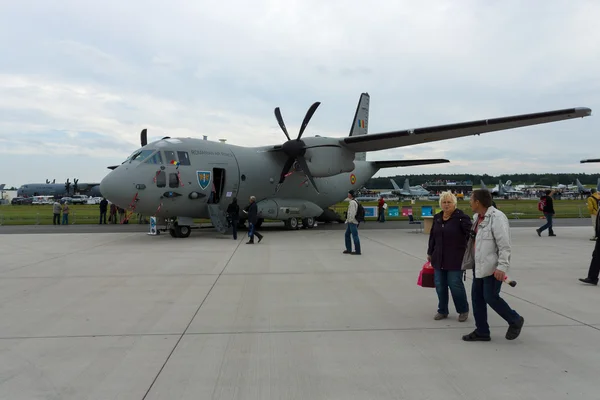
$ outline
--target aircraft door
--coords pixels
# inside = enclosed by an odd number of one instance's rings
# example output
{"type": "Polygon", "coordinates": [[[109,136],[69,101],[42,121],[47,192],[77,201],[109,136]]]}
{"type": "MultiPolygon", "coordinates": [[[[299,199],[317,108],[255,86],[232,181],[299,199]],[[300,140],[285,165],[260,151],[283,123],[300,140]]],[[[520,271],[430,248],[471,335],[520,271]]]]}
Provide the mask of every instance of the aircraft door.
{"type": "Polygon", "coordinates": [[[224,168],[225,166],[221,167],[213,167],[212,172],[211,195],[210,193],[208,204],[220,204],[225,206],[231,202],[232,198],[237,196],[238,183],[236,179],[237,175],[233,169],[234,168],[224,168]]]}

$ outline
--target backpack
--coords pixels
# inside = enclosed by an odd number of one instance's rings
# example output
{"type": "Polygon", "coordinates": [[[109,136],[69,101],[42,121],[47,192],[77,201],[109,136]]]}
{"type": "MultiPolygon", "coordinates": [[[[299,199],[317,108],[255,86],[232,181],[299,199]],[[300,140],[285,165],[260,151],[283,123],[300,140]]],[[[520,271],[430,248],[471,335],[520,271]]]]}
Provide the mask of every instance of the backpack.
{"type": "Polygon", "coordinates": [[[354,200],[357,204],[357,208],[356,217],[355,217],[358,222],[365,222],[365,212],[364,208],[358,201],[354,200]]]}
{"type": "Polygon", "coordinates": [[[545,196],[543,199],[542,197],[538,203],[538,210],[543,212],[546,205],[546,201],[545,196]]]}

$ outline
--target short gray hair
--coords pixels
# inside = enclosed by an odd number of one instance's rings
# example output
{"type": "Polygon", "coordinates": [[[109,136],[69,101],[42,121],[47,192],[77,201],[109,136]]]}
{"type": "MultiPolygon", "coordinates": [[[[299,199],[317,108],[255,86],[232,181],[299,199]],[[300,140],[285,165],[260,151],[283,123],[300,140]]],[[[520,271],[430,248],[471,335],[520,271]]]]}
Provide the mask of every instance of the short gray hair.
{"type": "Polygon", "coordinates": [[[450,198],[455,207],[457,204],[457,199],[455,195],[450,191],[445,191],[440,194],[439,203],[440,207],[442,207],[442,203],[445,199],[450,198]]]}
{"type": "Polygon", "coordinates": [[[256,197],[254,196],[250,196],[250,200],[255,201],[256,201],[256,197]]]}

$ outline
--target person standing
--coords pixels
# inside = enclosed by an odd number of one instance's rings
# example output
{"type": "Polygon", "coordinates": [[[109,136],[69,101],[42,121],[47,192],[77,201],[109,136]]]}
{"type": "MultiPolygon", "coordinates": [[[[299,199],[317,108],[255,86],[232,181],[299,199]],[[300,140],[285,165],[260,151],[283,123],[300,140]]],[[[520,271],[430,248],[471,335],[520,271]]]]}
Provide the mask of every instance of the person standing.
{"type": "MultiPolygon", "coordinates": [[[[596,240],[595,246],[593,252],[588,272],[588,276],[585,278],[579,278],[580,281],[588,284],[597,285],[599,281],[600,269],[600,240],[596,240]]],[[[596,217],[595,226],[595,237],[598,237],[600,234],[600,213],[597,213],[596,217]]]]}
{"type": "Polygon", "coordinates": [[[385,201],[383,197],[384,196],[380,196],[378,203],[378,222],[385,222],[385,201]]]}
{"type": "Polygon", "coordinates": [[[546,224],[535,230],[540,237],[542,233],[547,228],[549,232],[549,236],[555,236],[553,229],[553,217],[555,213],[553,206],[553,201],[552,194],[555,192],[552,190],[546,190],[545,195],[540,198],[540,201],[544,203],[543,209],[543,213],[546,219],[546,224]]]}
{"type": "Polygon", "coordinates": [[[447,318],[449,313],[448,306],[449,301],[448,289],[450,289],[456,310],[459,315],[458,321],[463,322],[468,319],[469,307],[467,295],[462,279],[463,275],[462,266],[463,257],[467,247],[467,242],[471,226],[471,218],[461,210],[457,209],[457,197],[449,191],[441,192],[439,203],[442,211],[434,215],[430,233],[427,254],[427,259],[434,269],[434,277],[436,290],[438,298],[438,310],[433,319],[438,320],[447,318]]]}
{"type": "Polygon", "coordinates": [[[237,203],[237,198],[234,197],[231,202],[228,206],[227,210],[228,218],[231,224],[233,232],[233,239],[237,241],[237,229],[239,221],[239,206],[237,203]]]}
{"type": "Polygon", "coordinates": [[[490,331],[487,319],[487,309],[488,305],[509,324],[505,337],[508,340],[515,340],[520,334],[525,319],[509,306],[500,296],[501,287],[510,267],[511,250],[509,224],[506,215],[492,206],[491,194],[488,190],[480,189],[472,192],[470,203],[472,210],[475,214],[473,218],[475,226],[473,231],[474,239],[473,254],[465,253],[462,269],[473,269],[472,298],[472,304],[476,327],[474,331],[462,337],[463,341],[491,341],[490,331]]]}
{"type": "Polygon", "coordinates": [[[596,189],[591,189],[591,195],[587,199],[587,206],[590,213],[590,217],[591,217],[594,235],[590,240],[597,240],[596,225],[597,216],[599,208],[600,198],[600,193],[598,193],[596,189]]]}
{"type": "Polygon", "coordinates": [[[355,194],[354,190],[350,190],[348,193],[349,202],[345,224],[346,224],[345,240],[345,244],[346,250],[343,251],[344,254],[361,255],[361,248],[360,241],[358,233],[358,227],[359,223],[356,218],[358,209],[358,203],[355,198],[355,194]],[[356,251],[352,252],[352,247],[351,236],[354,243],[355,250],[356,251]]]}
{"type": "Polygon", "coordinates": [[[53,225],[60,225],[60,221],[61,207],[60,203],[56,200],[55,200],[53,204],[53,225]]]}
{"type": "Polygon", "coordinates": [[[62,224],[64,225],[68,225],[69,209],[69,207],[68,202],[65,201],[62,207],[62,224]]]}
{"type": "Polygon", "coordinates": [[[100,217],[99,224],[103,224],[102,223],[106,224],[107,217],[106,215],[108,206],[108,202],[105,197],[100,202],[99,206],[100,210],[100,217]]]}
{"type": "Polygon", "coordinates": [[[258,243],[262,242],[263,237],[260,233],[256,232],[256,225],[258,221],[258,213],[255,196],[250,196],[250,203],[247,209],[248,218],[249,226],[249,232],[250,240],[245,244],[254,244],[254,236],[256,235],[258,238],[258,243]]]}

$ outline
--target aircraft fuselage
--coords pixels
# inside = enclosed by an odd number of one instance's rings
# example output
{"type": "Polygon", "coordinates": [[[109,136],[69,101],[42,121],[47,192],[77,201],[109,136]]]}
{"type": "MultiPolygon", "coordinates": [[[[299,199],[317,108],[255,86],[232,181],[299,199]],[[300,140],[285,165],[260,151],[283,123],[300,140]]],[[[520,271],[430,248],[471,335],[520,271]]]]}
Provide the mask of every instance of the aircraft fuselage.
{"type": "Polygon", "coordinates": [[[150,143],[133,153],[126,161],[111,172],[102,180],[100,189],[104,196],[116,205],[126,209],[135,203],[135,212],[167,218],[172,217],[209,218],[208,203],[215,200],[223,211],[235,196],[241,209],[248,205],[250,196],[255,196],[258,206],[263,200],[275,199],[279,207],[287,202],[291,204],[312,203],[324,209],[345,199],[349,190],[361,188],[379,169],[367,161],[355,161],[354,171],[315,179],[319,192],[315,191],[302,172],[293,169],[276,194],[276,189],[286,157],[283,153],[265,151],[273,146],[249,148],[205,140],[189,138],[172,138],[150,143]]]}

